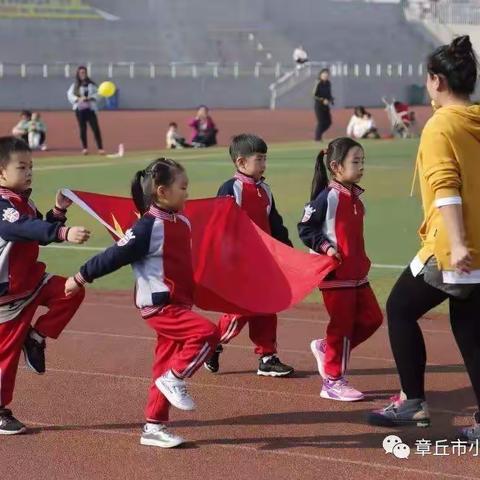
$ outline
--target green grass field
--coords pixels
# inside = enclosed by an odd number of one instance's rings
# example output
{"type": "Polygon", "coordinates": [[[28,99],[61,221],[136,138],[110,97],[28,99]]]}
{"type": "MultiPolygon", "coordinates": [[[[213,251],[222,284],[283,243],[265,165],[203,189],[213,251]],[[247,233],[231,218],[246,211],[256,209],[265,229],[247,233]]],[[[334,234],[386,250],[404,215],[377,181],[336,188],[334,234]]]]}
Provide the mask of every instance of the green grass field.
{"type": "MultiPolygon", "coordinates": [[[[380,266],[372,268],[370,278],[382,304],[401,269],[380,267],[382,265],[406,265],[415,254],[418,246],[416,231],[421,220],[421,210],[418,197],[410,198],[409,193],[417,144],[416,140],[392,141],[365,141],[366,161],[366,174],[361,185],[366,189],[364,200],[367,209],[366,226],[366,245],[372,262],[380,266]]],[[[97,157],[78,157],[46,158],[35,162],[33,197],[39,209],[44,212],[51,208],[56,190],[62,187],[108,194],[127,195],[131,178],[136,170],[143,167],[152,159],[167,152],[144,152],[130,154],[120,160],[97,157]]],[[[302,215],[304,204],[308,199],[314,160],[319,147],[311,142],[272,145],[269,150],[267,180],[272,188],[278,208],[283,217],[295,245],[302,248],[297,235],[296,224],[302,215]]],[[[190,179],[190,198],[214,196],[220,184],[232,176],[233,167],[225,148],[203,150],[185,150],[167,153],[186,166],[190,179]]],[[[81,250],[66,246],[61,249],[49,247],[42,249],[41,258],[47,263],[49,272],[66,275],[74,273],[87,258],[96,252],[92,250],[81,250]]],[[[87,244],[89,248],[97,248],[109,245],[111,239],[102,226],[73,205],[69,212],[69,224],[83,224],[94,232],[91,241],[87,244]]],[[[131,290],[132,278],[130,269],[126,268],[94,283],[94,288],[131,290]]],[[[309,297],[318,301],[318,293],[309,297]]]]}

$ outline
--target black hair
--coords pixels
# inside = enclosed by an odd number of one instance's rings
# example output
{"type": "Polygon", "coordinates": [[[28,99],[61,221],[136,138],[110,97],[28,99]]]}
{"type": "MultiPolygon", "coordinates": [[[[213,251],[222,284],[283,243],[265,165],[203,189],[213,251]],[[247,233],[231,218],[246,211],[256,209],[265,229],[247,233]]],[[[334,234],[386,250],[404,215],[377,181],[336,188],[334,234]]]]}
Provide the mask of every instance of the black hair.
{"type": "Polygon", "coordinates": [[[17,137],[13,136],[4,136],[0,138],[0,168],[5,168],[8,164],[10,160],[13,153],[26,152],[31,152],[29,145],[21,139],[17,137]]]}
{"type": "Polygon", "coordinates": [[[247,157],[253,155],[257,153],[266,154],[268,149],[266,142],[261,138],[253,134],[240,134],[233,137],[229,149],[229,153],[234,164],[239,157],[247,157]]]}
{"type": "Polygon", "coordinates": [[[86,66],[82,65],[79,65],[76,71],[75,80],[74,94],[77,96],[81,95],[80,94],[79,89],[82,84],[87,85],[92,84],[96,85],[97,84],[93,81],[92,81],[88,74],[88,70],[86,66]],[[79,74],[80,70],[85,70],[86,74],[86,78],[83,80],[81,80],[79,74]]]}
{"type": "Polygon", "coordinates": [[[182,165],[171,159],[161,157],[153,161],[143,170],[137,171],[131,183],[131,192],[132,198],[139,212],[143,214],[148,210],[152,202],[155,188],[159,186],[169,186],[174,182],[177,175],[185,171],[182,165]]]}
{"type": "Polygon", "coordinates": [[[357,117],[357,112],[359,112],[361,117],[367,113],[364,107],[362,106],[356,106],[354,109],[354,113],[357,117]]]}
{"type": "Polygon", "coordinates": [[[456,38],[448,45],[439,46],[427,59],[427,70],[430,75],[441,75],[445,78],[449,88],[452,93],[463,96],[469,96],[474,92],[477,78],[477,60],[469,36],[465,35],[456,38]]]}
{"type": "Polygon", "coordinates": [[[318,79],[321,80],[321,76],[323,73],[327,73],[330,74],[330,70],[328,68],[324,68],[322,69],[321,69],[318,75],[318,79]]]}
{"type": "Polygon", "coordinates": [[[173,127],[177,128],[178,126],[176,122],[170,122],[169,125],[169,127],[173,127]]]}
{"type": "Polygon", "coordinates": [[[334,162],[342,166],[348,153],[352,148],[357,147],[363,148],[358,142],[348,137],[340,137],[330,142],[326,150],[321,150],[317,156],[316,159],[312,183],[310,200],[314,200],[322,190],[324,190],[328,185],[329,179],[327,171],[327,166],[329,172],[333,173],[331,169],[331,163],[334,162]]]}
{"type": "Polygon", "coordinates": [[[20,114],[20,116],[25,116],[30,119],[32,115],[32,112],[28,110],[22,110],[20,114]]]}

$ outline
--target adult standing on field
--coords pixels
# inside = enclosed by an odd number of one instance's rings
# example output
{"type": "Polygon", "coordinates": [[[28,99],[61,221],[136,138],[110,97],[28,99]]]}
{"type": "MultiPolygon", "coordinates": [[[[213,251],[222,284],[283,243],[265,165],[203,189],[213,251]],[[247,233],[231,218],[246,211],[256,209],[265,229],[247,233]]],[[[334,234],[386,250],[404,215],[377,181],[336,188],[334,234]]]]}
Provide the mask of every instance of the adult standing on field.
{"type": "Polygon", "coordinates": [[[80,132],[80,137],[83,149],[81,154],[88,155],[87,127],[88,123],[93,131],[99,154],[104,155],[102,138],[96,112],[98,111],[97,102],[97,85],[89,78],[86,66],[78,66],[75,81],[70,87],[67,93],[67,97],[72,106],[76,116],[80,132]]]}
{"type": "Polygon", "coordinates": [[[330,107],[334,102],[334,98],[332,97],[330,77],[330,73],[328,69],[322,69],[319,74],[318,79],[313,92],[314,102],[314,109],[317,121],[317,125],[315,133],[315,141],[321,141],[324,133],[330,128],[332,121],[331,116],[330,107]]]}
{"type": "MultiPolygon", "coordinates": [[[[480,164],[478,160],[480,149],[480,106],[471,104],[470,96],[475,90],[477,75],[477,63],[469,37],[463,36],[453,40],[451,44],[441,46],[428,57],[426,86],[436,110],[423,129],[417,159],[425,221],[419,231],[423,245],[416,257],[402,274],[393,289],[387,302],[387,312],[390,341],[402,388],[400,395],[393,397],[390,405],[369,415],[370,424],[392,427],[408,425],[428,426],[430,422],[424,387],[426,352],[421,330],[417,322],[425,313],[445,300],[449,299],[451,328],[467,369],[480,410],[480,218],[477,211],[480,200],[480,164]]],[[[480,411],[474,414],[474,423],[472,427],[462,429],[462,438],[472,442],[480,441],[480,411]]]]}

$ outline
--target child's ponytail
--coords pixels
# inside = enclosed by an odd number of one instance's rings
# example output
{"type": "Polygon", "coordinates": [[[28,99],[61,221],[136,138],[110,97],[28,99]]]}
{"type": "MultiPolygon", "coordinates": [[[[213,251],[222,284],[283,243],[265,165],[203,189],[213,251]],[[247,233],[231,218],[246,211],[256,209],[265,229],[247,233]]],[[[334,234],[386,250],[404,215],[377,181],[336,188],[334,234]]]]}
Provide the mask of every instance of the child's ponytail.
{"type": "Polygon", "coordinates": [[[131,184],[131,195],[135,205],[137,209],[142,215],[148,210],[149,206],[147,203],[145,196],[144,187],[146,173],[145,170],[140,170],[136,172],[131,184]]]}
{"type": "Polygon", "coordinates": [[[312,182],[310,200],[314,200],[322,190],[324,190],[328,185],[329,180],[326,167],[324,162],[324,158],[326,154],[326,150],[321,150],[317,156],[315,166],[312,182]]]}

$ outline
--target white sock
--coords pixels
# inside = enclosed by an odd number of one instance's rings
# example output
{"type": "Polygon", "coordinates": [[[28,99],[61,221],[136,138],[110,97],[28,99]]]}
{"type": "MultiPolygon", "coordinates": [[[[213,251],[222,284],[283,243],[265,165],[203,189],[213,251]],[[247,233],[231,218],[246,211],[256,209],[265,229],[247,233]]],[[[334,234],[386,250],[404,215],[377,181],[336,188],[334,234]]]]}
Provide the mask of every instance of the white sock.
{"type": "Polygon", "coordinates": [[[266,356],[262,356],[261,359],[264,363],[268,361],[273,358],[274,355],[264,355],[266,356]]]}
{"type": "Polygon", "coordinates": [[[34,329],[33,328],[30,332],[30,337],[40,343],[43,343],[45,337],[44,337],[38,332],[34,329]]]}

